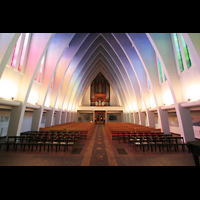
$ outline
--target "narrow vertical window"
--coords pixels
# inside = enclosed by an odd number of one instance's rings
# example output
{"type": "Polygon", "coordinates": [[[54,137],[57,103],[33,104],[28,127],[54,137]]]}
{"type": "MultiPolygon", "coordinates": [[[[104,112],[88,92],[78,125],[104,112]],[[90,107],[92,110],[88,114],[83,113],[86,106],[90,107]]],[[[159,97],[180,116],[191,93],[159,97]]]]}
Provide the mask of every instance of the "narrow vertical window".
{"type": "Polygon", "coordinates": [[[36,73],[36,75],[34,79],[36,82],[37,80],[38,74],[38,70],[36,73]]]}
{"type": "Polygon", "coordinates": [[[50,89],[54,88],[53,87],[53,84],[54,78],[52,78],[51,83],[50,89]]]}
{"type": "Polygon", "coordinates": [[[21,73],[23,67],[25,56],[27,48],[28,41],[29,35],[29,33],[27,33],[26,32],[25,37],[22,49],[20,60],[18,68],[18,69],[21,73]]]}
{"type": "Polygon", "coordinates": [[[189,68],[192,66],[192,65],[190,56],[187,44],[186,44],[184,39],[180,33],[181,37],[181,38],[183,46],[185,56],[188,69],[189,68]]]}
{"type": "Polygon", "coordinates": [[[180,47],[178,39],[177,33],[173,33],[174,41],[175,43],[176,51],[178,59],[179,66],[181,73],[184,69],[181,53],[180,48],[180,47]]]}
{"type": "Polygon", "coordinates": [[[167,79],[165,73],[164,74],[165,82],[167,79]]]}
{"type": "Polygon", "coordinates": [[[21,33],[20,37],[19,37],[17,42],[15,46],[12,58],[11,65],[14,69],[15,68],[18,56],[20,46],[22,35],[21,33]]]}
{"type": "Polygon", "coordinates": [[[149,79],[147,77],[148,87],[150,91],[151,89],[151,87],[149,79]]]}
{"type": "Polygon", "coordinates": [[[159,71],[161,83],[163,82],[163,78],[161,64],[159,58],[157,58],[158,60],[159,71]]]}
{"type": "Polygon", "coordinates": [[[39,75],[38,82],[41,82],[42,77],[43,73],[44,63],[45,56],[44,55],[40,65],[39,71],[39,75]]]}
{"type": "Polygon", "coordinates": [[[35,80],[39,82],[41,82],[43,72],[44,64],[45,55],[44,55],[41,61],[39,69],[37,71],[36,75],[34,79],[35,80]]]}

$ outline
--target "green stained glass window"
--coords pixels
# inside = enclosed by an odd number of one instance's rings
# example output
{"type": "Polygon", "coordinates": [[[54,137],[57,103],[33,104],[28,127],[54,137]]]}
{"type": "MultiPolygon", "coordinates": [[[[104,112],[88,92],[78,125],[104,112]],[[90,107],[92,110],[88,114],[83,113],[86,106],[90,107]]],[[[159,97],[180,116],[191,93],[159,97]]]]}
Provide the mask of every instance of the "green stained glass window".
{"type": "Polygon", "coordinates": [[[179,66],[181,73],[184,69],[181,53],[179,43],[177,33],[173,33],[175,45],[178,59],[179,66]]]}
{"type": "Polygon", "coordinates": [[[161,65],[159,58],[157,58],[158,60],[159,71],[161,83],[163,82],[162,70],[161,65]]]}
{"type": "Polygon", "coordinates": [[[187,44],[186,44],[184,39],[181,34],[181,38],[183,46],[185,56],[187,65],[188,68],[192,66],[191,61],[191,60],[188,48],[187,44]]]}
{"type": "Polygon", "coordinates": [[[164,74],[165,82],[167,79],[165,73],[164,74]]]}

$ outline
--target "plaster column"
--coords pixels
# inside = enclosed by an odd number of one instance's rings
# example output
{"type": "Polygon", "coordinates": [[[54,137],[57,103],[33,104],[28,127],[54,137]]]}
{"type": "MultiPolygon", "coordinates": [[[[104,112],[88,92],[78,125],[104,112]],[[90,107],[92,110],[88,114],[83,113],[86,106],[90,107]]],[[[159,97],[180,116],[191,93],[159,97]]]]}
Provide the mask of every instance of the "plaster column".
{"type": "Polygon", "coordinates": [[[168,112],[166,110],[162,110],[161,107],[158,107],[159,111],[158,113],[160,124],[162,128],[162,132],[164,132],[164,134],[170,134],[170,130],[168,116],[168,112]]]}
{"type": "Polygon", "coordinates": [[[41,105],[39,109],[34,109],[33,112],[32,123],[31,127],[31,131],[39,131],[39,127],[40,127],[41,121],[39,121],[39,125],[38,124],[38,120],[36,120],[36,116],[40,116],[41,113],[43,109],[42,110],[42,106],[41,105]]]}
{"type": "Polygon", "coordinates": [[[130,119],[131,123],[134,123],[134,120],[133,113],[130,113],[130,119]]]}
{"type": "Polygon", "coordinates": [[[139,124],[139,116],[138,112],[134,112],[133,116],[134,114],[134,122],[135,124],[139,124]]]}
{"type": "Polygon", "coordinates": [[[59,125],[61,120],[62,110],[60,110],[56,112],[55,115],[55,125],[59,125]]]}
{"type": "Polygon", "coordinates": [[[68,111],[67,114],[67,123],[71,122],[71,111],[68,111]]]}
{"type": "Polygon", "coordinates": [[[74,111],[72,111],[71,114],[71,122],[74,122],[74,111]]]}
{"type": "Polygon", "coordinates": [[[155,123],[154,112],[150,111],[148,110],[150,109],[146,109],[147,114],[148,126],[150,127],[154,127],[155,129],[155,123]]]}
{"type": "Polygon", "coordinates": [[[46,126],[51,127],[52,124],[50,123],[53,122],[54,110],[54,109],[51,110],[46,112],[46,120],[45,127],[48,127],[46,126]]]}
{"type": "Polygon", "coordinates": [[[128,115],[129,121],[127,122],[131,123],[131,113],[129,111],[128,115]]]}
{"type": "Polygon", "coordinates": [[[62,124],[66,123],[67,111],[63,111],[65,112],[62,112],[61,120],[61,124],[62,124]]]}
{"type": "Polygon", "coordinates": [[[140,120],[140,125],[146,126],[144,125],[146,125],[145,122],[145,113],[140,111],[139,110],[140,120]]]}

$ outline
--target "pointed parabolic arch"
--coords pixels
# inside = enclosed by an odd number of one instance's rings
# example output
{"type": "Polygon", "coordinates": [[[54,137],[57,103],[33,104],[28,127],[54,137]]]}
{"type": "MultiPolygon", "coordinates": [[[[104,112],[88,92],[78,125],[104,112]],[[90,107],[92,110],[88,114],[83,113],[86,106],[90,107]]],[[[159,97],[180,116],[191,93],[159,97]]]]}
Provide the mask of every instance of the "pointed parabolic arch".
{"type": "MultiPolygon", "coordinates": [[[[89,79],[87,78],[83,78],[82,75],[83,74],[86,72],[86,74],[89,72],[93,65],[88,63],[90,63],[90,60],[92,64],[91,58],[92,59],[92,57],[90,57],[90,59],[87,60],[87,62],[84,67],[79,74],[78,78],[76,79],[78,80],[82,79],[85,80],[89,79]]],[[[114,65],[114,61],[111,66],[110,64],[109,70],[108,68],[104,70],[107,71],[107,73],[112,69],[112,65],[114,65]]],[[[99,49],[100,52],[100,48],[102,52],[103,50],[101,46],[98,46],[100,47],[96,49],[96,51],[97,53],[99,49]]],[[[99,56],[103,57],[101,58],[105,60],[106,63],[106,61],[105,56],[102,56],[102,54],[99,54],[99,56]]],[[[115,80],[117,76],[118,76],[116,72],[113,71],[111,72],[115,74],[115,80]]],[[[127,86],[123,83],[125,82],[122,82],[122,86],[123,84],[125,88],[127,86]]],[[[120,79],[117,79],[117,82],[120,82],[120,79]]],[[[77,84],[76,89],[78,89],[78,85],[77,84]]],[[[98,59],[98,56],[95,58],[98,59]]],[[[109,59],[110,59],[109,55],[108,58],[109,59]]],[[[122,79],[122,75],[120,78],[122,79]]],[[[119,74],[120,74],[120,73],[118,70],[119,74]]],[[[74,88],[75,90],[75,87],[74,88]]]]}
{"type": "MultiPolygon", "coordinates": [[[[185,89],[189,86],[199,88],[198,81],[191,82],[186,85],[182,84],[180,77],[185,77],[178,73],[177,56],[175,50],[173,38],[173,34],[169,33],[31,33],[29,39],[29,44],[26,53],[26,61],[24,67],[24,71],[18,84],[19,92],[15,98],[23,104],[22,107],[13,107],[11,113],[8,131],[8,135],[19,134],[21,129],[25,111],[29,96],[32,91],[38,95],[37,107],[41,106],[36,115],[34,110],[31,130],[36,130],[39,128],[47,95],[49,96],[49,105],[52,109],[49,126],[53,124],[52,121],[55,108],[60,108],[60,114],[65,109],[69,112],[72,107],[75,111],[92,80],[96,76],[98,72],[102,72],[113,88],[119,105],[123,105],[125,112],[134,112],[133,103],[137,105],[138,111],[149,113],[157,109],[158,117],[162,130],[166,133],[170,132],[169,128],[167,108],[163,107],[165,90],[163,86],[168,86],[172,97],[179,124],[180,133],[187,141],[194,138],[194,134],[190,111],[185,105],[182,108],[182,102],[186,100],[184,96],[186,95],[185,89]],[[33,88],[35,76],[40,66],[41,61],[44,55],[46,55],[43,74],[43,78],[38,89],[33,88]],[[166,76],[167,80],[162,84],[160,82],[157,58],[160,60],[163,72],[166,76]],[[152,94],[155,100],[156,108],[151,108],[150,102],[152,94]],[[150,95],[148,90],[147,78],[149,79],[152,93],[150,95]],[[54,84],[53,89],[49,91],[52,79],[54,79],[54,84]],[[142,104],[143,100],[145,105],[145,110],[142,104]],[[55,106],[57,101],[60,106],[55,106]]],[[[1,33],[0,40],[0,76],[4,76],[8,74],[6,68],[15,69],[10,68],[10,60],[20,33],[11,34],[1,33]]],[[[179,39],[182,35],[187,45],[192,61],[193,65],[184,72],[189,71],[192,73],[200,72],[200,34],[196,33],[178,33],[179,39]]],[[[184,53],[184,50],[180,39],[181,51],[185,65],[185,69],[187,69],[184,53]]],[[[19,48],[23,49],[22,41],[19,48]]],[[[12,79],[9,73],[9,82],[12,79]]],[[[20,60],[20,52],[17,59],[20,60]]],[[[20,73],[16,69],[16,73],[20,73]]]]}
{"type": "Polygon", "coordinates": [[[115,88],[114,92],[117,99],[117,102],[119,106],[123,105],[123,101],[121,91],[118,84],[116,82],[113,78],[111,73],[108,73],[108,70],[105,70],[105,65],[101,59],[96,63],[96,69],[95,66],[85,80],[83,78],[79,85],[81,85],[82,86],[78,87],[79,90],[77,92],[78,95],[77,102],[79,104],[81,103],[83,96],[84,96],[87,89],[96,76],[101,72],[108,81],[113,89],[114,88],[115,88]],[[82,83],[83,81],[83,85],[82,83]]]}
{"type": "MultiPolygon", "coordinates": [[[[125,102],[124,107],[126,108],[131,107],[128,105],[132,104],[133,100],[136,99],[136,103],[141,107],[141,101],[139,85],[135,76],[133,72],[131,65],[128,70],[127,67],[129,62],[125,55],[122,57],[119,56],[119,54],[124,54],[120,46],[112,35],[110,34],[105,35],[99,34],[87,50],[87,51],[82,57],[76,68],[75,72],[72,77],[65,95],[66,99],[65,100],[65,108],[70,110],[77,96],[78,96],[77,91],[82,92],[77,90],[84,73],[88,73],[91,67],[90,63],[95,59],[96,55],[100,52],[102,52],[104,58],[110,65],[109,69],[111,69],[115,72],[116,76],[114,76],[115,81],[121,86],[122,86],[122,90],[118,92],[123,91],[125,95],[121,95],[123,99],[122,101],[125,102]],[[112,36],[112,39],[108,39],[109,35],[112,36]],[[135,91],[137,91],[137,96],[135,92],[135,91]]],[[[105,71],[109,70],[107,65],[106,65],[105,71]]],[[[118,90],[115,87],[114,90],[118,90]]],[[[83,79],[86,81],[86,78],[83,79]]]]}
{"type": "MultiPolygon", "coordinates": [[[[99,53],[91,63],[88,67],[86,72],[84,74],[79,84],[77,94],[81,94],[82,93],[82,97],[86,90],[86,88],[88,88],[91,81],[92,81],[92,77],[94,80],[94,76],[97,75],[97,71],[99,70],[99,65],[101,64],[102,69],[101,69],[103,73],[107,79],[111,84],[112,87],[115,88],[116,92],[115,95],[118,97],[119,101],[126,105],[126,100],[123,99],[124,93],[124,92],[121,85],[119,83],[119,79],[117,73],[113,70],[111,66],[102,53],[103,52],[99,52],[99,53]],[[84,84],[85,86],[85,87],[83,86],[84,84]],[[118,93],[119,95],[116,94],[118,93]],[[81,92],[82,90],[83,92],[81,92]],[[93,75],[94,74],[96,75],[93,75]]],[[[78,99],[79,101],[79,98],[78,99]]]]}
{"type": "MultiPolygon", "coordinates": [[[[120,80],[116,78],[120,75],[117,75],[115,71],[114,71],[109,63],[100,51],[99,53],[95,58],[89,65],[88,67],[81,71],[78,78],[77,79],[79,80],[79,84],[76,86],[77,90],[76,95],[80,95],[85,88],[88,88],[89,85],[92,80],[93,74],[97,71],[99,67],[99,63],[101,63],[103,73],[107,78],[113,87],[120,93],[122,93],[120,96],[121,99],[123,95],[124,97],[124,92],[121,85],[119,84],[120,80]],[[84,85],[87,84],[86,86],[84,85]],[[105,64],[106,63],[108,64],[105,64]]],[[[74,101],[76,101],[76,97],[78,96],[75,96],[74,101]]],[[[123,100],[119,100],[120,102],[123,100]]],[[[79,101],[79,98],[78,99],[79,101]]]]}

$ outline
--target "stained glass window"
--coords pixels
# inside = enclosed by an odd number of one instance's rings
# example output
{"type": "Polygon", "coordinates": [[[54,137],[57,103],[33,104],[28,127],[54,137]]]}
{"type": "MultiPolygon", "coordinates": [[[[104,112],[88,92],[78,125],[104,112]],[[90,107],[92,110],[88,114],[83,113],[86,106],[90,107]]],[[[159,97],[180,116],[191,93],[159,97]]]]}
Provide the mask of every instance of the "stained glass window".
{"type": "Polygon", "coordinates": [[[163,82],[163,78],[161,64],[159,58],[157,58],[158,60],[159,71],[161,83],[163,82]]]}
{"type": "Polygon", "coordinates": [[[20,45],[22,36],[22,35],[21,33],[20,37],[19,37],[17,42],[15,46],[12,58],[11,65],[14,69],[15,68],[18,56],[19,52],[20,45]]]}
{"type": "Polygon", "coordinates": [[[177,33],[173,33],[175,45],[178,59],[179,66],[181,73],[184,69],[184,68],[181,54],[179,42],[177,33]]]}
{"type": "Polygon", "coordinates": [[[44,65],[44,63],[45,55],[44,55],[40,64],[40,66],[38,70],[34,79],[35,80],[39,82],[41,82],[43,73],[44,65]]]}
{"type": "Polygon", "coordinates": [[[187,65],[188,68],[192,66],[191,60],[188,48],[187,44],[186,44],[184,39],[180,33],[181,37],[181,38],[183,46],[185,56],[187,65]]]}
{"type": "Polygon", "coordinates": [[[20,60],[18,68],[19,71],[22,71],[23,66],[26,52],[27,48],[28,40],[30,34],[28,32],[27,34],[26,32],[25,37],[22,49],[20,60]]]}

